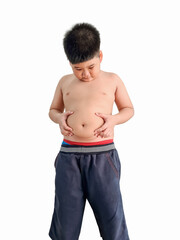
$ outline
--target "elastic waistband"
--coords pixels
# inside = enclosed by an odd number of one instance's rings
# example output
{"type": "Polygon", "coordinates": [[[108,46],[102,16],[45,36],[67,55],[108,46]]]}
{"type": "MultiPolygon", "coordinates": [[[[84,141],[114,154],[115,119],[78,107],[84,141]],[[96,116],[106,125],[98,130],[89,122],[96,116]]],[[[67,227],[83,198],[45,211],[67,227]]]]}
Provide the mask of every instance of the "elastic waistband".
{"type": "Polygon", "coordinates": [[[115,149],[115,147],[114,142],[111,143],[100,145],[85,146],[81,145],[70,145],[62,144],[60,150],[61,152],[76,153],[90,153],[103,152],[108,151],[114,149],[115,149]]]}

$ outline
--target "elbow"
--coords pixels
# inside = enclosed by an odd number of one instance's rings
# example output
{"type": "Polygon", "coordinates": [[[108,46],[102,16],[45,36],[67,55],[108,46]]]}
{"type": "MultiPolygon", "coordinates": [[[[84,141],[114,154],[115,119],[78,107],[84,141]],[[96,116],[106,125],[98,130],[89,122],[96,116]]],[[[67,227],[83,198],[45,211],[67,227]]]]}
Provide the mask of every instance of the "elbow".
{"type": "Polygon", "coordinates": [[[134,116],[135,112],[133,107],[132,110],[132,116],[134,116]]]}
{"type": "Polygon", "coordinates": [[[135,112],[133,106],[131,109],[131,118],[134,116],[135,112]]]}
{"type": "Polygon", "coordinates": [[[134,107],[127,107],[129,116],[131,119],[134,115],[134,107]]]}
{"type": "Polygon", "coordinates": [[[51,108],[48,113],[49,118],[51,119],[51,108]]]}

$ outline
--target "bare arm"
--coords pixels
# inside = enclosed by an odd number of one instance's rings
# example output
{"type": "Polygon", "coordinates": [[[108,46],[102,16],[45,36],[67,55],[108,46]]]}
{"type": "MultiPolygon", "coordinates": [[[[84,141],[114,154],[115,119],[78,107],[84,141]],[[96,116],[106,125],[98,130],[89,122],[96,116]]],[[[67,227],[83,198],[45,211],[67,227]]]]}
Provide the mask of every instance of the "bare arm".
{"type": "Polygon", "coordinates": [[[68,126],[66,122],[67,119],[69,115],[73,114],[74,113],[69,111],[64,113],[64,106],[62,90],[63,78],[61,78],[56,88],[54,95],[53,100],[50,107],[49,112],[49,116],[52,121],[59,124],[59,125],[62,135],[73,135],[72,131],[73,129],[68,126]]]}
{"type": "Polygon", "coordinates": [[[49,116],[52,121],[59,124],[60,122],[60,117],[62,113],[63,112],[59,112],[61,111],[55,109],[51,109],[49,112],[49,116]]]}
{"type": "Polygon", "coordinates": [[[114,75],[116,83],[115,100],[115,102],[119,111],[120,112],[114,115],[99,113],[95,113],[95,114],[103,119],[105,123],[99,128],[94,130],[94,135],[98,137],[99,136],[104,137],[108,137],[113,135],[115,125],[121,124],[129,120],[134,114],[134,109],[131,101],[129,97],[126,89],[123,82],[122,81],[117,75],[114,75]]]}
{"type": "Polygon", "coordinates": [[[49,112],[49,116],[52,121],[56,123],[60,123],[60,117],[61,115],[64,111],[64,107],[62,91],[62,80],[61,78],[56,88],[54,95],[53,100],[50,107],[49,112]]]}
{"type": "Polygon", "coordinates": [[[116,79],[117,85],[115,95],[115,102],[117,107],[119,111],[120,112],[114,115],[113,116],[113,120],[115,125],[121,124],[129,120],[134,114],[134,108],[127,91],[125,86],[123,82],[120,77],[116,75],[116,79]]]}

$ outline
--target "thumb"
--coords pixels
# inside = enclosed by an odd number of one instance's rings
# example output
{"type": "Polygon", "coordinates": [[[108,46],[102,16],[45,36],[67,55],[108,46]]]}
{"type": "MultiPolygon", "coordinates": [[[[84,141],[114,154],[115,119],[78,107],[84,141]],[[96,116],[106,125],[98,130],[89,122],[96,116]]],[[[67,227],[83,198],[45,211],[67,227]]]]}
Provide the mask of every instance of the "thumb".
{"type": "Polygon", "coordinates": [[[101,115],[102,114],[98,112],[94,113],[97,115],[101,115]]]}
{"type": "Polygon", "coordinates": [[[105,115],[101,113],[98,112],[94,113],[98,116],[103,117],[105,117],[105,115]]]}
{"type": "Polygon", "coordinates": [[[67,110],[66,115],[69,115],[73,113],[73,111],[68,111],[67,110]]]}

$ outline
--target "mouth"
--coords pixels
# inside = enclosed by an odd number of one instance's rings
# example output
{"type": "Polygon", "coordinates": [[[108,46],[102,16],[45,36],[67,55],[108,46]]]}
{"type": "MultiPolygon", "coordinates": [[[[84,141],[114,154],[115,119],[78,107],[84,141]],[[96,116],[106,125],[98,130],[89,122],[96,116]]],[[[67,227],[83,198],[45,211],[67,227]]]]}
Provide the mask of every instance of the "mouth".
{"type": "Polygon", "coordinates": [[[83,78],[80,80],[85,81],[90,81],[92,79],[88,78],[83,78]]]}

